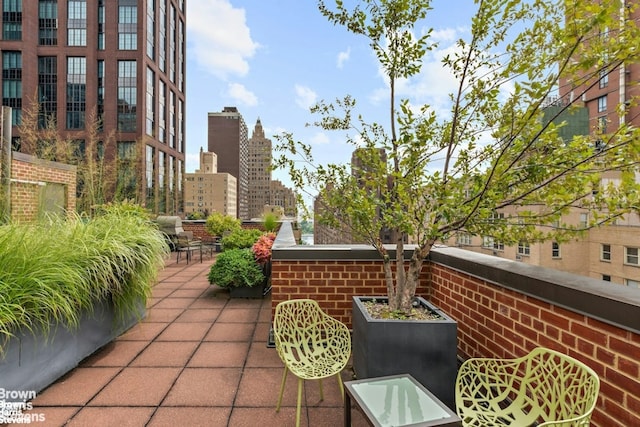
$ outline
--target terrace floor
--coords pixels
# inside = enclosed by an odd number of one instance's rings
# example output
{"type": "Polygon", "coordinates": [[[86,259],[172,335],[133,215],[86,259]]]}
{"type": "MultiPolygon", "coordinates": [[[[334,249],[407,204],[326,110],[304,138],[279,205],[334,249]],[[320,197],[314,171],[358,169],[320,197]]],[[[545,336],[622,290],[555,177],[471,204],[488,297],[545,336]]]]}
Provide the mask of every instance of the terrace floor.
{"type": "MultiPolygon", "coordinates": [[[[188,265],[183,258],[178,265],[174,252],[159,275],[159,280],[153,291],[146,318],[114,341],[84,360],[78,367],[41,392],[33,401],[33,413],[44,415],[46,421],[34,423],[39,426],[214,426],[278,427],[295,425],[296,401],[296,378],[289,375],[280,413],[275,413],[275,409],[283,368],[275,349],[267,347],[271,316],[270,297],[260,300],[230,299],[227,291],[208,285],[207,274],[213,259],[195,260],[188,265]]],[[[306,380],[300,426],[338,426],[343,424],[343,404],[335,377],[324,381],[325,400],[320,402],[318,384],[306,380]]],[[[354,426],[366,425],[361,413],[354,410],[352,416],[354,426]]],[[[343,379],[350,380],[351,370],[343,371],[343,379]]]]}

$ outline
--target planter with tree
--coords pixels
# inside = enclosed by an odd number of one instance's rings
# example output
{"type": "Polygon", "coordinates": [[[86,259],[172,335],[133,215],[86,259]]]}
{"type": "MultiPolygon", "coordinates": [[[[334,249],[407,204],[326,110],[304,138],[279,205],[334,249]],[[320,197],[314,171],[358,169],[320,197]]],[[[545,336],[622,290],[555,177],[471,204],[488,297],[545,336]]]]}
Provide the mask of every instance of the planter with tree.
{"type": "MultiPolygon", "coordinates": [[[[571,134],[566,127],[584,107],[583,99],[604,77],[629,61],[637,61],[636,47],[640,41],[636,20],[619,18],[633,10],[618,7],[616,2],[573,1],[569,8],[565,2],[479,1],[469,27],[456,43],[444,49],[437,44],[438,31],[429,24],[430,0],[364,0],[350,9],[340,0],[332,7],[319,0],[319,11],[330,21],[363,38],[373,50],[389,94],[388,127],[363,119],[352,96],[311,107],[321,118],[312,125],[341,132],[341,140],[354,145],[352,164],[320,164],[314,160],[311,147],[287,133],[277,136],[282,154],[276,160],[277,167],[288,169],[305,208],[303,193],[319,197],[315,220],[353,234],[355,242],[369,242],[382,258],[387,291],[385,298],[392,317],[409,317],[423,264],[433,246],[460,235],[483,236],[505,245],[546,241],[565,242],[591,227],[610,223],[638,207],[637,165],[640,160],[640,131],[621,120],[604,119],[595,133],[587,127],[571,134]],[[446,103],[421,95],[420,88],[437,84],[449,93],[446,103]],[[427,60],[442,71],[437,74],[421,71],[427,60]],[[596,37],[614,29],[616,37],[596,37]],[[576,221],[574,213],[579,211],[587,221],[576,221]],[[391,245],[383,241],[383,236],[391,236],[391,245]]],[[[419,365],[442,369],[439,359],[430,357],[428,349],[395,349],[393,344],[380,343],[395,360],[401,352],[417,352],[419,365]]],[[[361,377],[361,350],[376,351],[358,341],[363,339],[354,313],[354,370],[361,377]]],[[[414,366],[400,366],[396,361],[396,369],[411,373],[430,389],[434,386],[426,375],[413,373],[414,366]]],[[[436,395],[447,404],[452,403],[454,376],[445,380],[452,388],[436,395]]],[[[622,114],[638,101],[630,92],[617,109],[622,114]]],[[[445,363],[456,363],[455,350],[445,363]]]]}

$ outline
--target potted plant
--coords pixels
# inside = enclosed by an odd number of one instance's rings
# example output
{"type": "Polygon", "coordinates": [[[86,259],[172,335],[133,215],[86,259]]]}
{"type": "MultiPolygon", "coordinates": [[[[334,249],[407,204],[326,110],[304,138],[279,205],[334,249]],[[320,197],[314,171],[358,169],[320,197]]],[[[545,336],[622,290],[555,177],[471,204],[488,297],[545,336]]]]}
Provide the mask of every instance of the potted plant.
{"type": "Polygon", "coordinates": [[[227,249],[218,255],[208,274],[208,279],[210,284],[229,289],[231,297],[246,298],[260,298],[264,295],[265,283],[265,276],[261,267],[256,261],[252,250],[248,248],[241,249],[227,249]]]}
{"type": "MultiPolygon", "coordinates": [[[[311,109],[321,117],[312,125],[341,132],[341,141],[354,145],[352,164],[320,164],[314,160],[312,148],[289,133],[276,136],[281,155],[275,159],[276,166],[287,170],[300,195],[314,190],[318,207],[314,219],[351,235],[354,241],[370,243],[382,258],[387,294],[388,312],[410,315],[423,265],[433,246],[459,234],[485,236],[504,245],[551,240],[562,242],[591,227],[607,223],[637,207],[638,184],[633,173],[640,158],[639,130],[622,121],[601,126],[594,135],[588,129],[569,135],[561,129],[582,106],[582,97],[606,74],[628,61],[635,61],[631,40],[639,40],[634,26],[620,27],[619,12],[614,3],[577,0],[569,10],[550,2],[513,1],[498,4],[479,2],[466,34],[448,49],[438,50],[437,32],[428,24],[429,0],[363,0],[350,9],[340,0],[331,7],[319,0],[319,10],[330,22],[366,39],[378,60],[377,67],[389,92],[388,126],[365,121],[351,95],[331,103],[321,101],[311,109]],[[444,103],[430,104],[418,91],[429,84],[442,87],[444,103]],[[421,73],[421,68],[428,60],[444,72],[421,73]],[[590,37],[607,28],[616,28],[616,37],[590,37]],[[562,98],[549,109],[549,97],[556,93],[560,81],[562,98]],[[618,172],[610,185],[603,185],[603,173],[618,172]],[[577,209],[589,218],[587,223],[572,220],[577,209]],[[398,100],[405,93],[409,98],[398,100]]],[[[359,352],[369,347],[358,343],[361,332],[354,312],[354,368],[359,375],[359,352]]],[[[387,343],[387,353],[396,358],[400,352],[420,352],[424,350],[396,349],[387,343]]],[[[451,402],[453,396],[436,394],[442,401],[451,402]]],[[[433,363],[424,356],[420,365],[433,363]]],[[[413,367],[401,366],[406,373],[413,367]]],[[[626,111],[621,102],[618,111],[626,111]]],[[[454,377],[447,380],[453,387],[454,377]]]]}
{"type": "Polygon", "coordinates": [[[11,223],[0,226],[0,351],[0,387],[9,390],[25,390],[40,391],[73,368],[82,360],[135,324],[145,315],[146,302],[169,249],[162,234],[140,206],[125,203],[98,206],[91,218],[69,214],[69,218],[48,218],[31,224],[11,223]]]}

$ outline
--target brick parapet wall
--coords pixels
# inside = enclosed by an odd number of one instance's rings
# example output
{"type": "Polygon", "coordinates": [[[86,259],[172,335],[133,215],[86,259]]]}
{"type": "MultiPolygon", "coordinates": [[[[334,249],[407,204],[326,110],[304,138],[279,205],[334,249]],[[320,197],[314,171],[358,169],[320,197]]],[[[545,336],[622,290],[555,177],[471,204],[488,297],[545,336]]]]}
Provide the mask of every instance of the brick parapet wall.
{"type": "MultiPolygon", "coordinates": [[[[458,352],[460,357],[518,357],[537,346],[547,346],[573,356],[591,366],[600,375],[601,387],[598,403],[591,424],[599,427],[640,425],[640,291],[584,277],[568,274],[453,248],[433,251],[430,259],[423,267],[418,295],[429,295],[429,299],[458,322],[458,352]]],[[[274,245],[272,280],[272,316],[276,303],[288,299],[306,297],[316,299],[325,310],[351,327],[351,297],[355,295],[385,295],[381,265],[372,248],[368,256],[363,249],[324,246],[296,247],[290,239],[285,246],[274,245]]]]}
{"type": "MultiPolygon", "coordinates": [[[[320,259],[295,261],[287,260],[273,260],[271,276],[272,286],[272,312],[279,302],[290,299],[307,298],[315,299],[324,311],[348,325],[351,329],[352,297],[360,295],[375,296],[383,296],[387,294],[384,279],[383,265],[381,260],[327,260],[320,259]]],[[[422,287],[417,290],[417,295],[426,295],[427,288],[422,287]]],[[[423,278],[422,283],[426,283],[427,273],[426,267],[423,271],[423,278]]]]}
{"type": "Polygon", "coordinates": [[[76,167],[71,165],[39,159],[33,156],[13,151],[11,165],[11,216],[14,220],[23,221],[30,221],[37,218],[40,205],[40,187],[49,183],[64,184],[66,191],[66,204],[65,209],[70,212],[75,211],[76,205],[76,167]]]}
{"type": "Polygon", "coordinates": [[[535,347],[543,346],[557,350],[582,361],[597,372],[601,380],[601,391],[592,422],[593,426],[640,425],[640,334],[615,326],[589,316],[501,286],[443,265],[433,264],[431,268],[431,301],[442,309],[458,322],[458,350],[461,357],[489,357],[510,358],[522,356],[535,347]]]}

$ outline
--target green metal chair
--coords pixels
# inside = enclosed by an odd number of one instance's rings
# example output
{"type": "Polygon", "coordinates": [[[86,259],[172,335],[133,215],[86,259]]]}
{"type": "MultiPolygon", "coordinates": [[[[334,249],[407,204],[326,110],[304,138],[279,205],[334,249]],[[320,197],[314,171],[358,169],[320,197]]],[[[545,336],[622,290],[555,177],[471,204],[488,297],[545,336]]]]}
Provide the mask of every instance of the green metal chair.
{"type": "Polygon", "coordinates": [[[323,397],[322,379],[336,375],[341,393],[344,399],[344,389],[340,373],[346,365],[350,357],[351,351],[351,339],[349,331],[344,324],[323,312],[316,301],[309,299],[299,299],[281,302],[276,307],[273,324],[274,341],[278,353],[285,366],[276,409],[276,413],[280,409],[288,371],[298,378],[296,426],[300,425],[300,419],[302,392],[304,380],[319,379],[321,401],[323,397]]]}
{"type": "Polygon", "coordinates": [[[523,357],[514,359],[471,358],[464,362],[459,370],[456,382],[456,400],[457,412],[464,425],[477,427],[508,426],[518,427],[535,425],[560,427],[589,426],[591,415],[596,405],[600,384],[598,375],[590,368],[582,362],[556,351],[540,347],[523,357]]]}

